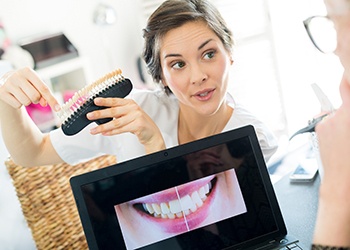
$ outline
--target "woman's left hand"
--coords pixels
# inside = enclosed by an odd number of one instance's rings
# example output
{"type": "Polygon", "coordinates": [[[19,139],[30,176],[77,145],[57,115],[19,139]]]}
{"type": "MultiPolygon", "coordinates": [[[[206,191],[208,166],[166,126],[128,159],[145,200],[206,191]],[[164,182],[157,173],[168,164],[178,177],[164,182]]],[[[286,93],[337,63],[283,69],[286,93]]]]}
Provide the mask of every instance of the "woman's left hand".
{"type": "Polygon", "coordinates": [[[87,114],[87,118],[91,120],[96,120],[104,118],[113,118],[113,120],[107,123],[100,125],[90,130],[91,134],[100,134],[108,136],[129,132],[137,136],[139,141],[144,145],[147,153],[149,153],[165,149],[165,144],[159,128],[140,106],[133,100],[120,98],[96,98],[94,101],[97,106],[110,107],[108,108],[92,112],[87,114]]]}

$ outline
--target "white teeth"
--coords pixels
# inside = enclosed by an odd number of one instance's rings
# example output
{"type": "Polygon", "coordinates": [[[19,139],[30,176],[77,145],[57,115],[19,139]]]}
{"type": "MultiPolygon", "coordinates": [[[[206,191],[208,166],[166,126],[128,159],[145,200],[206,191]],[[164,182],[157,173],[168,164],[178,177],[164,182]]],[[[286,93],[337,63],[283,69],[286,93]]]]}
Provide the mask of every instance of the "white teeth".
{"type": "Polygon", "coordinates": [[[169,213],[168,215],[167,213],[167,217],[170,219],[175,219],[175,215],[173,213],[169,213]]]}
{"type": "Polygon", "coordinates": [[[187,196],[182,197],[180,201],[182,208],[183,211],[187,210],[191,208],[195,205],[190,196],[189,195],[185,195],[187,196]]]}
{"type": "Polygon", "coordinates": [[[209,92],[204,92],[206,93],[201,93],[200,96],[203,97],[209,94],[207,93],[209,92]]]}
{"type": "Polygon", "coordinates": [[[144,209],[147,211],[149,211],[149,213],[153,214],[154,212],[154,210],[151,204],[142,204],[144,205],[144,209]]]}
{"type": "Polygon", "coordinates": [[[179,200],[173,200],[169,202],[169,205],[171,213],[175,213],[174,214],[178,213],[182,211],[181,208],[181,206],[179,200]]]}
{"type": "Polygon", "coordinates": [[[155,203],[153,203],[152,206],[156,214],[159,214],[157,215],[161,214],[161,210],[159,205],[155,203]]]}
{"type": "Polygon", "coordinates": [[[172,200],[168,202],[163,202],[159,204],[155,203],[150,204],[150,203],[143,204],[143,209],[154,216],[154,217],[167,219],[167,218],[171,219],[183,217],[183,214],[188,215],[192,212],[194,212],[203,205],[203,203],[206,199],[209,192],[212,186],[210,182],[202,187],[197,191],[195,191],[190,195],[186,195],[178,199],[172,200]]]}
{"type": "Polygon", "coordinates": [[[166,214],[170,213],[169,207],[168,207],[166,203],[161,203],[161,207],[160,205],[162,214],[166,214]]]}
{"type": "Polygon", "coordinates": [[[191,197],[195,204],[199,207],[201,207],[203,204],[203,202],[199,196],[198,192],[196,191],[192,193],[191,197]]]}
{"type": "Polygon", "coordinates": [[[202,187],[200,188],[198,194],[199,192],[199,197],[203,200],[204,199],[205,201],[206,195],[206,191],[204,187],[202,187]]]}

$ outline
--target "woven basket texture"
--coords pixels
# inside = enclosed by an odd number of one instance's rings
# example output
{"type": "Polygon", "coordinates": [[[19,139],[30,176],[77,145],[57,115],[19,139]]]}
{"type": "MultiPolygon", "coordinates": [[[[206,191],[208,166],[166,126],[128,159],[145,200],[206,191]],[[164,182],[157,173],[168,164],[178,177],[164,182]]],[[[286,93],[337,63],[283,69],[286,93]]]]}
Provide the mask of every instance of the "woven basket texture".
{"type": "Polygon", "coordinates": [[[7,159],[5,164],[10,175],[22,208],[23,213],[29,227],[38,250],[59,249],[88,249],[87,244],[71,189],[69,181],[71,177],[77,175],[108,166],[116,163],[116,157],[107,155],[98,157],[89,161],[75,165],[61,164],[32,167],[25,167],[15,164],[11,158],[7,159]]]}

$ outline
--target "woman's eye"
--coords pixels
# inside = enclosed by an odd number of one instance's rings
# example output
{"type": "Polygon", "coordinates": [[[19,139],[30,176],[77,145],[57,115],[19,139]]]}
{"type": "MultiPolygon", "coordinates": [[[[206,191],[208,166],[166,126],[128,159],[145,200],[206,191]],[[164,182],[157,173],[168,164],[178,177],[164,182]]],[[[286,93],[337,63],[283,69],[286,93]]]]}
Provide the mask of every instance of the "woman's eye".
{"type": "Polygon", "coordinates": [[[183,62],[177,62],[173,64],[172,67],[173,68],[179,69],[184,67],[185,65],[185,63],[183,62]]]}
{"type": "Polygon", "coordinates": [[[215,53],[214,51],[211,51],[209,52],[204,55],[204,59],[210,59],[214,57],[215,53]]]}

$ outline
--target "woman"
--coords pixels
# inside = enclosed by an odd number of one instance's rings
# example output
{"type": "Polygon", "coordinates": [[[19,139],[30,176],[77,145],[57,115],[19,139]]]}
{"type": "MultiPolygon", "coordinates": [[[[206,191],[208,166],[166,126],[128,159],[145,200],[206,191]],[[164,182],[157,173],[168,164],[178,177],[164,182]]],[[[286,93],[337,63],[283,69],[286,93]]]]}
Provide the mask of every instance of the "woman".
{"type": "Polygon", "coordinates": [[[319,147],[324,173],[319,193],[319,200],[318,215],[314,235],[314,241],[313,249],[350,249],[350,201],[348,195],[350,188],[349,178],[350,176],[350,0],[325,0],[328,16],[334,23],[334,26],[337,32],[337,47],[335,51],[345,69],[344,73],[340,86],[340,92],[342,100],[342,104],[333,115],[326,119],[317,126],[316,130],[319,142],[319,147]]]}
{"type": "Polygon", "coordinates": [[[233,63],[232,54],[233,41],[231,32],[215,7],[205,0],[177,0],[165,2],[152,14],[144,31],[145,44],[144,57],[150,73],[155,81],[160,83],[164,90],[148,91],[134,91],[126,99],[114,98],[95,98],[95,104],[109,108],[87,114],[88,119],[93,120],[108,117],[114,118],[111,122],[98,126],[91,124],[81,132],[74,136],[65,136],[59,128],[47,134],[42,134],[33,124],[25,113],[22,107],[31,103],[49,104],[54,110],[58,110],[57,102],[46,86],[32,70],[26,68],[6,74],[1,80],[0,94],[1,124],[4,140],[13,159],[19,164],[29,166],[66,162],[73,164],[103,154],[115,154],[119,162],[142,155],[202,138],[249,124],[255,127],[266,161],[276,151],[276,142],[270,131],[259,121],[240,106],[235,106],[231,96],[226,92],[229,81],[229,69],[233,63]]]}

